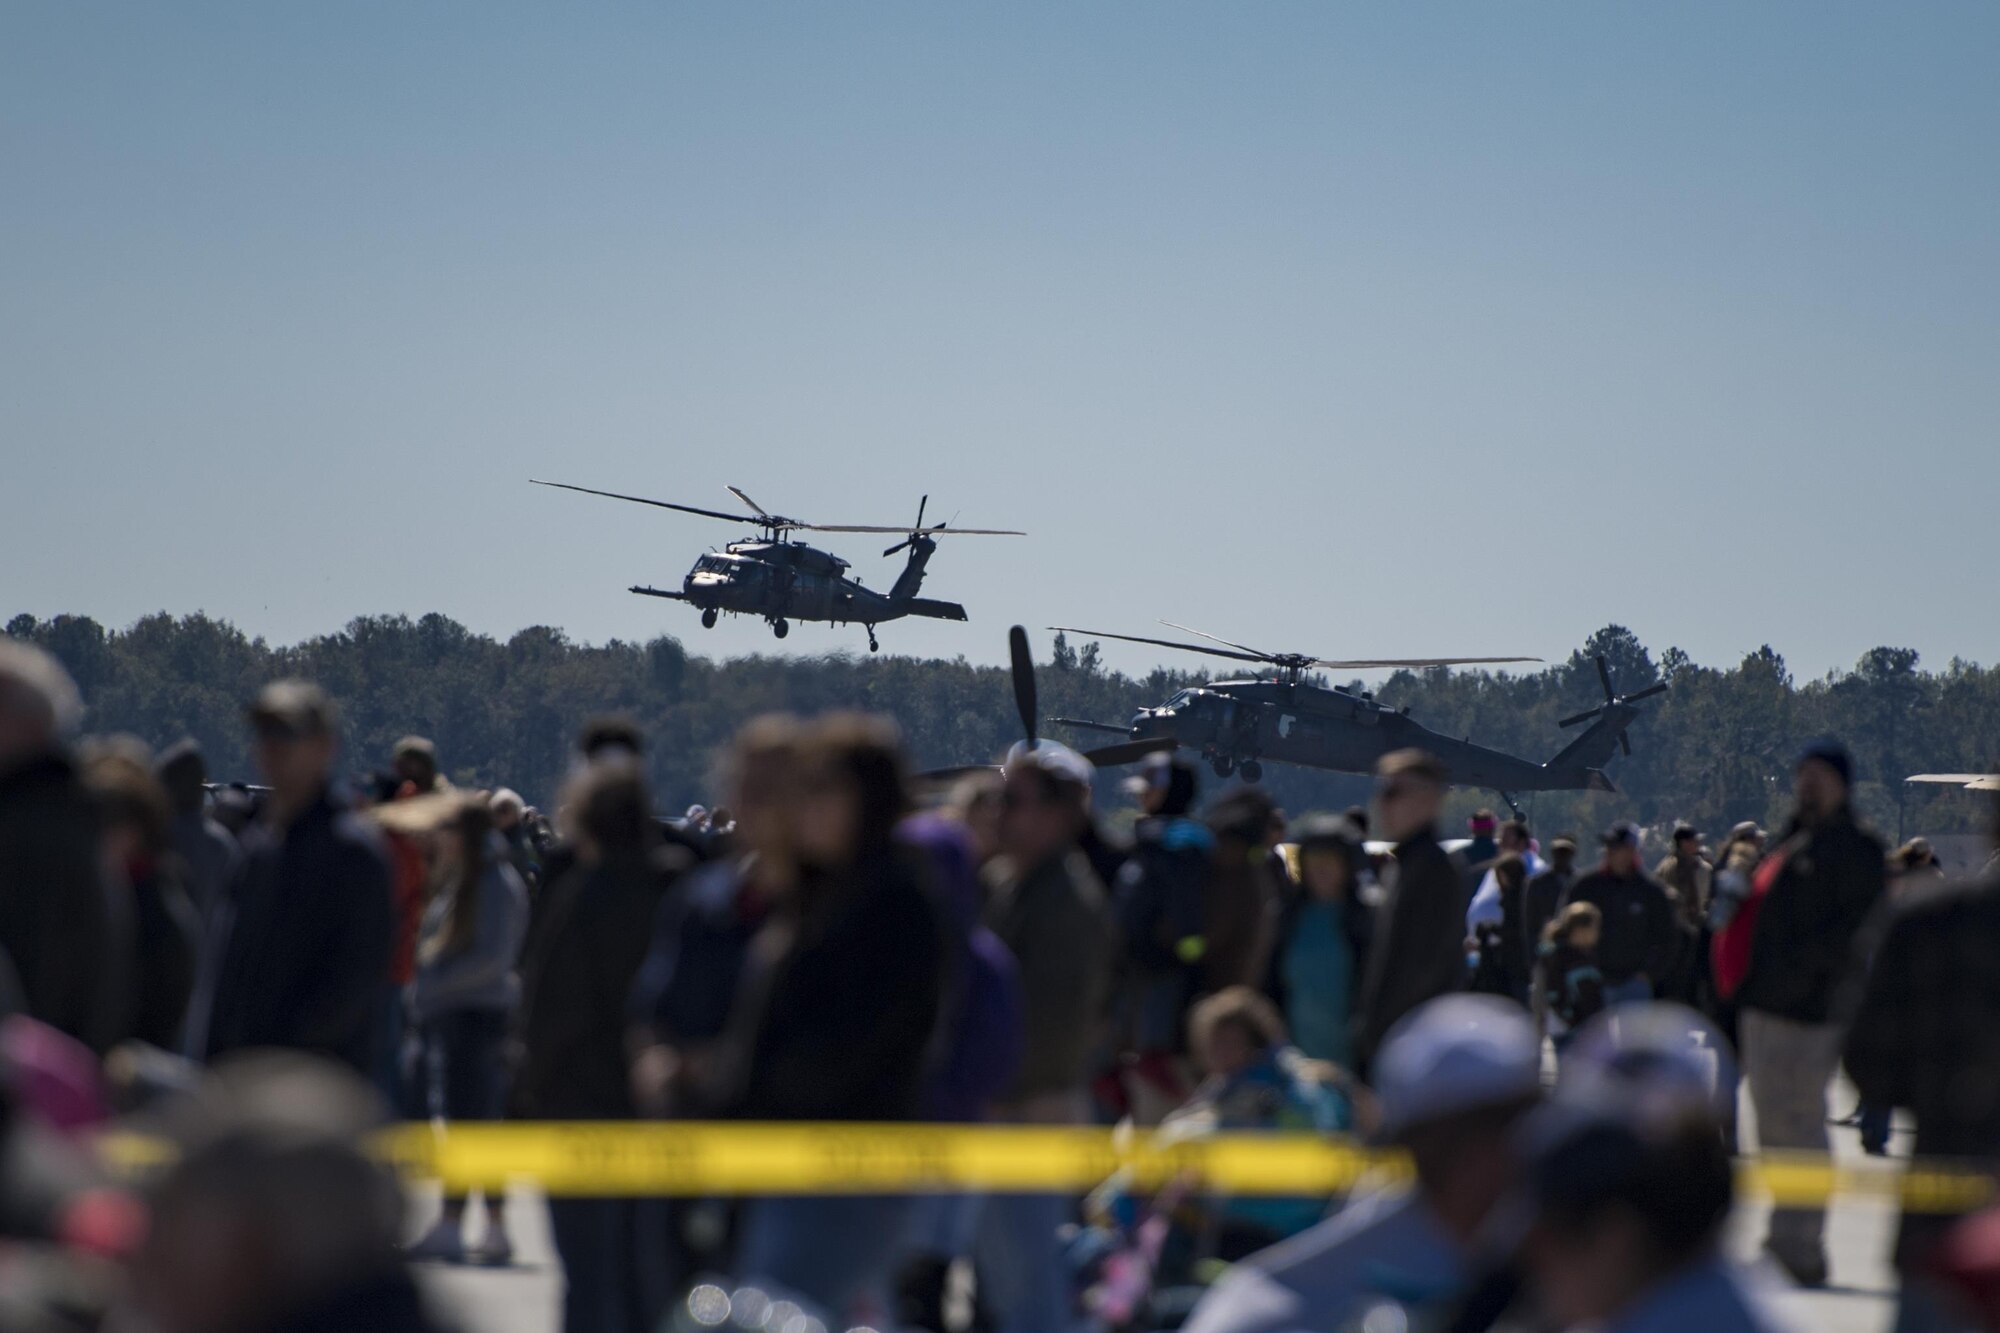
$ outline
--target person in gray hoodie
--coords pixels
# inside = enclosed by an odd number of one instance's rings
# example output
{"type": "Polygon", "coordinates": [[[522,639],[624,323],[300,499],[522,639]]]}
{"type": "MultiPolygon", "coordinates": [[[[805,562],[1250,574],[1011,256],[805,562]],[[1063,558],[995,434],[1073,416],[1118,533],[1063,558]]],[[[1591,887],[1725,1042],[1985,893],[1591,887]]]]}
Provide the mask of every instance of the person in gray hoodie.
{"type": "MultiPolygon", "coordinates": [[[[419,929],[415,973],[406,998],[412,1026],[419,1034],[431,1115],[449,1122],[499,1119],[506,1103],[506,1040],[522,992],[517,967],[530,912],[526,887],[500,846],[485,800],[466,799],[435,836],[433,890],[419,929]]],[[[463,1236],[464,1197],[447,1197],[439,1220],[411,1251],[412,1257],[461,1262],[467,1257],[463,1236]]],[[[486,1199],[488,1224],[476,1261],[498,1267],[511,1263],[513,1249],[505,1227],[504,1196],[495,1193],[486,1199]]]]}

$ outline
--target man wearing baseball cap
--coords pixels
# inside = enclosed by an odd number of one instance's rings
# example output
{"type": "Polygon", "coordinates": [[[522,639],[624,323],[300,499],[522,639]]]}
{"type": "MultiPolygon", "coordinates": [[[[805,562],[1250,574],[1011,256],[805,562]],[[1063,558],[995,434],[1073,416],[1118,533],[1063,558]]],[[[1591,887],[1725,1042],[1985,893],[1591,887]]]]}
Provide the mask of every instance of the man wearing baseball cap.
{"type": "Polygon", "coordinates": [[[1383,1310],[1383,1327],[1412,1327],[1453,1309],[1471,1281],[1473,1248],[1492,1211],[1516,1182],[1516,1161],[1511,1142],[1516,1125],[1541,1100],[1541,1042],[1532,1022],[1519,1006],[1497,997],[1465,994],[1441,997],[1411,1013],[1390,1032],[1375,1063],[1381,1142],[1406,1150],[1415,1169],[1414,1185],[1362,1198],[1319,1225],[1236,1266],[1199,1304],[1186,1326],[1193,1333],[1285,1333],[1296,1330],[1375,1326],[1373,1312],[1383,1310]]]}
{"type": "Polygon", "coordinates": [[[331,783],[339,727],[333,702],[314,684],[287,679],[265,687],[248,710],[257,763],[271,791],[265,819],[245,832],[244,855],[232,883],[226,942],[213,974],[198,988],[191,1018],[191,1048],[211,1058],[250,1047],[307,1050],[342,1062],[365,1076],[375,1071],[394,929],[389,868],[379,837],[336,800],[331,783]]]}
{"type": "Polygon", "coordinates": [[[1599,867],[1576,882],[1562,905],[1586,901],[1598,907],[1604,918],[1597,960],[1604,982],[1607,1005],[1650,1001],[1656,984],[1672,966],[1680,946],[1671,899],[1663,886],[1644,872],[1640,862],[1641,832],[1636,824],[1620,820],[1602,836],[1603,859],[1599,867]]]}
{"type": "MultiPolygon", "coordinates": [[[[1749,1081],[1761,1148],[1827,1151],[1826,1091],[1836,1067],[1843,1034],[1833,1014],[1834,997],[1854,975],[1857,935],[1884,893],[1886,850],[1882,841],[1858,823],[1850,805],[1853,759],[1838,741],[1823,738],[1806,747],[1794,768],[1796,812],[1751,878],[1751,899],[1760,903],[1751,930],[1748,968],[1736,992],[1744,1076],[1749,1081]]],[[[1804,1286],[1824,1285],[1828,1275],[1823,1208],[1774,1209],[1765,1248],[1804,1286]]]]}

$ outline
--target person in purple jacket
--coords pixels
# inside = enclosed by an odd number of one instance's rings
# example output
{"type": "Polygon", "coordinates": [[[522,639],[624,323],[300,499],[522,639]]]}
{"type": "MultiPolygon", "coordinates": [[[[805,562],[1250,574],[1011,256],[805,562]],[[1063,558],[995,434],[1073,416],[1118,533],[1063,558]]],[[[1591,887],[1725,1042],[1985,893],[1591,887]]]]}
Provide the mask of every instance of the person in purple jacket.
{"type": "MultiPolygon", "coordinates": [[[[897,839],[922,854],[945,924],[948,961],[944,996],[919,1112],[926,1121],[972,1123],[986,1120],[991,1105],[1009,1089],[1018,1071],[1025,1037],[1017,963],[1004,943],[982,923],[983,897],[973,836],[962,822],[939,814],[918,814],[903,821],[897,839]]],[[[960,1192],[922,1196],[912,1211],[905,1232],[906,1258],[898,1285],[899,1321],[908,1327],[939,1328],[949,1265],[971,1252],[983,1201],[979,1194],[960,1192]]]]}

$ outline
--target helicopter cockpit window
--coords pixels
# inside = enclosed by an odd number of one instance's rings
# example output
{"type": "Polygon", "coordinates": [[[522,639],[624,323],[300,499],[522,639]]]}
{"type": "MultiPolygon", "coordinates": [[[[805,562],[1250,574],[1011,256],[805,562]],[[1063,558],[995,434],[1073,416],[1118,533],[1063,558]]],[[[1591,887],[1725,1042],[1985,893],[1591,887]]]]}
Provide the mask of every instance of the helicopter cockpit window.
{"type": "Polygon", "coordinates": [[[1186,708],[1193,701],[1193,693],[1187,690],[1182,690],[1175,693],[1167,702],[1165,706],[1169,711],[1179,711],[1186,708]]]}

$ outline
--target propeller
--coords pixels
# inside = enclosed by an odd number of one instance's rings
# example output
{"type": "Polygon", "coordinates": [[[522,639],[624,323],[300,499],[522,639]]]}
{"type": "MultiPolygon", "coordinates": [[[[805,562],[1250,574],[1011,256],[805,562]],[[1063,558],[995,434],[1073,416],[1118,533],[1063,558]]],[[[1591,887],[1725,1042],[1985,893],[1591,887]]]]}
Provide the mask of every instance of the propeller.
{"type": "Polygon", "coordinates": [[[1304,671],[1315,668],[1342,669],[1412,668],[1440,666],[1533,663],[1543,659],[1528,657],[1461,657],[1374,659],[1325,659],[1303,654],[1265,652],[1172,622],[1161,621],[1167,626],[1210,641],[1220,647],[1138,636],[1124,635],[1071,627],[1050,627],[1064,632],[1164,647],[1233,660],[1256,662],[1275,666],[1295,680],[1304,671]]]}
{"type": "MultiPolygon", "coordinates": [[[[1594,719],[1613,707],[1633,704],[1665,692],[1671,687],[1665,682],[1659,682],[1629,695],[1620,696],[1616,692],[1606,659],[1600,654],[1594,660],[1604,695],[1604,704],[1560,720],[1557,726],[1565,728],[1594,719]]],[[[1629,737],[1621,731],[1619,738],[1623,754],[1629,758],[1633,752],[1629,737]]]]}
{"type": "MultiPolygon", "coordinates": [[[[826,525],[810,523],[770,513],[740,488],[732,485],[725,488],[753,512],[751,516],[556,482],[531,479],[531,483],[668,509],[733,522],[749,521],[773,534],[792,531],[902,535],[907,539],[922,535],[929,536],[945,531],[946,523],[927,528],[922,527],[922,505],[916,529],[892,525],[826,525]]],[[[953,535],[1027,535],[1022,531],[951,528],[953,535]]]]}
{"type": "Polygon", "coordinates": [[[1024,627],[1017,625],[1010,629],[1009,637],[1012,681],[1017,706],[1027,747],[1031,751],[1038,746],[1037,717],[1037,694],[1033,659],[1024,627]]]}
{"type": "MultiPolygon", "coordinates": [[[[904,540],[886,549],[882,553],[884,557],[891,556],[913,544],[919,534],[924,531],[923,520],[928,498],[927,494],[921,498],[915,526],[904,540]]],[[[946,525],[941,524],[937,526],[941,529],[946,525]]]]}

